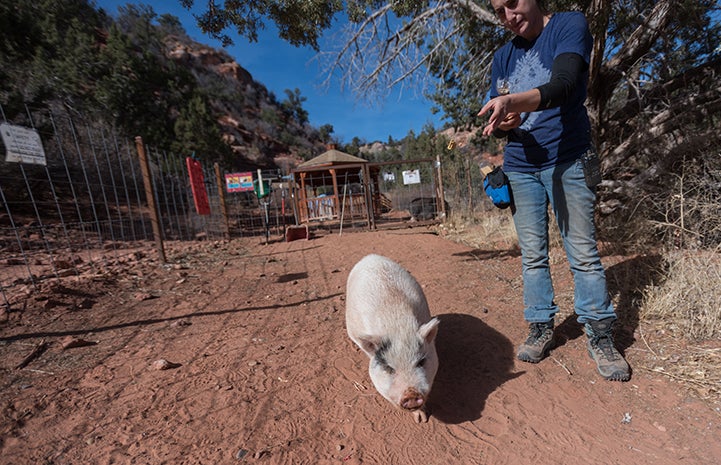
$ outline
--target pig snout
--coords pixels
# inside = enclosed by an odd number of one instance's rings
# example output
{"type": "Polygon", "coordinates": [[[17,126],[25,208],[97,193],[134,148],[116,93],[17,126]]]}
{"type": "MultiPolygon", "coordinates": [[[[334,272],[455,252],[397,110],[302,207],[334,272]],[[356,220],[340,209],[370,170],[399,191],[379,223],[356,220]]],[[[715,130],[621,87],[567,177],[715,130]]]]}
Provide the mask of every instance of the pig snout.
{"type": "Polygon", "coordinates": [[[425,400],[423,394],[412,388],[408,388],[403,394],[400,401],[400,405],[403,409],[410,410],[415,410],[420,408],[424,406],[425,400]]]}

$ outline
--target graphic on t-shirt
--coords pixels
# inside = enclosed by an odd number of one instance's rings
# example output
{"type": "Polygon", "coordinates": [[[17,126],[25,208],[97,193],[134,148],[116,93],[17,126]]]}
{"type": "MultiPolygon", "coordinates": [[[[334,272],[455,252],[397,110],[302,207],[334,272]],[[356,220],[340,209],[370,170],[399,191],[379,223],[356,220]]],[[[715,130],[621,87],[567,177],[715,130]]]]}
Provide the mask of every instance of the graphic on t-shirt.
{"type": "MultiPolygon", "coordinates": [[[[511,92],[521,92],[529,90],[549,82],[551,75],[551,71],[544,66],[537,51],[531,50],[518,60],[512,74],[509,79],[511,92]]],[[[538,117],[540,112],[532,112],[530,113],[523,113],[521,116],[523,123],[519,128],[526,131],[530,130],[538,117]]]]}

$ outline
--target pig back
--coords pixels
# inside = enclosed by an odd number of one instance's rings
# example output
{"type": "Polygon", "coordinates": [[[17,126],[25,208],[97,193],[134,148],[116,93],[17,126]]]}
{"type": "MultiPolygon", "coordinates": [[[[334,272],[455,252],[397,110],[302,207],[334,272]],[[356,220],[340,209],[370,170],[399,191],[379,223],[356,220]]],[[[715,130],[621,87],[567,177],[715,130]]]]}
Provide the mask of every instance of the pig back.
{"type": "Polygon", "coordinates": [[[419,326],[431,320],[429,308],[424,294],[420,286],[410,273],[393,260],[379,255],[368,255],[359,261],[350,272],[347,282],[346,309],[346,325],[349,336],[355,341],[358,336],[384,337],[389,335],[414,334],[419,326]]]}

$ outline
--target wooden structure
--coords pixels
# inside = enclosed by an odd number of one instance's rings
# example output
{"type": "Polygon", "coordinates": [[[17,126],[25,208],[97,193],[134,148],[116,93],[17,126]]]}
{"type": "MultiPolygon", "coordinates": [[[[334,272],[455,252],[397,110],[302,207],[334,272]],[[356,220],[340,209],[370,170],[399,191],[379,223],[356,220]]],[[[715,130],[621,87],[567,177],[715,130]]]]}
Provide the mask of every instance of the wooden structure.
{"type": "Polygon", "coordinates": [[[318,156],[297,166],[292,172],[295,187],[294,200],[298,222],[355,219],[362,219],[368,221],[368,226],[372,227],[373,215],[367,206],[376,203],[370,201],[370,191],[377,192],[369,183],[377,184],[378,168],[370,169],[368,161],[332,148],[318,156]]]}

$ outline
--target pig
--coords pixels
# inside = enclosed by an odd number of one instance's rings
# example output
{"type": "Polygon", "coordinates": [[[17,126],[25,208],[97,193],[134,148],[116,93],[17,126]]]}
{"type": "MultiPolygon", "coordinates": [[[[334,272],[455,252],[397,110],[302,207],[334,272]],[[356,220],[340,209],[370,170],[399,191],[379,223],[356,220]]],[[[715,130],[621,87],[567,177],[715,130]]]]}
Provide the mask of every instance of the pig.
{"type": "Polygon", "coordinates": [[[346,329],[351,340],[370,358],[369,369],[370,378],[377,391],[394,405],[410,412],[417,423],[428,421],[426,404],[438,367],[438,359],[435,344],[439,320],[431,317],[426,298],[420,286],[410,273],[393,260],[379,255],[371,254],[361,259],[349,273],[346,289],[346,329]]]}

